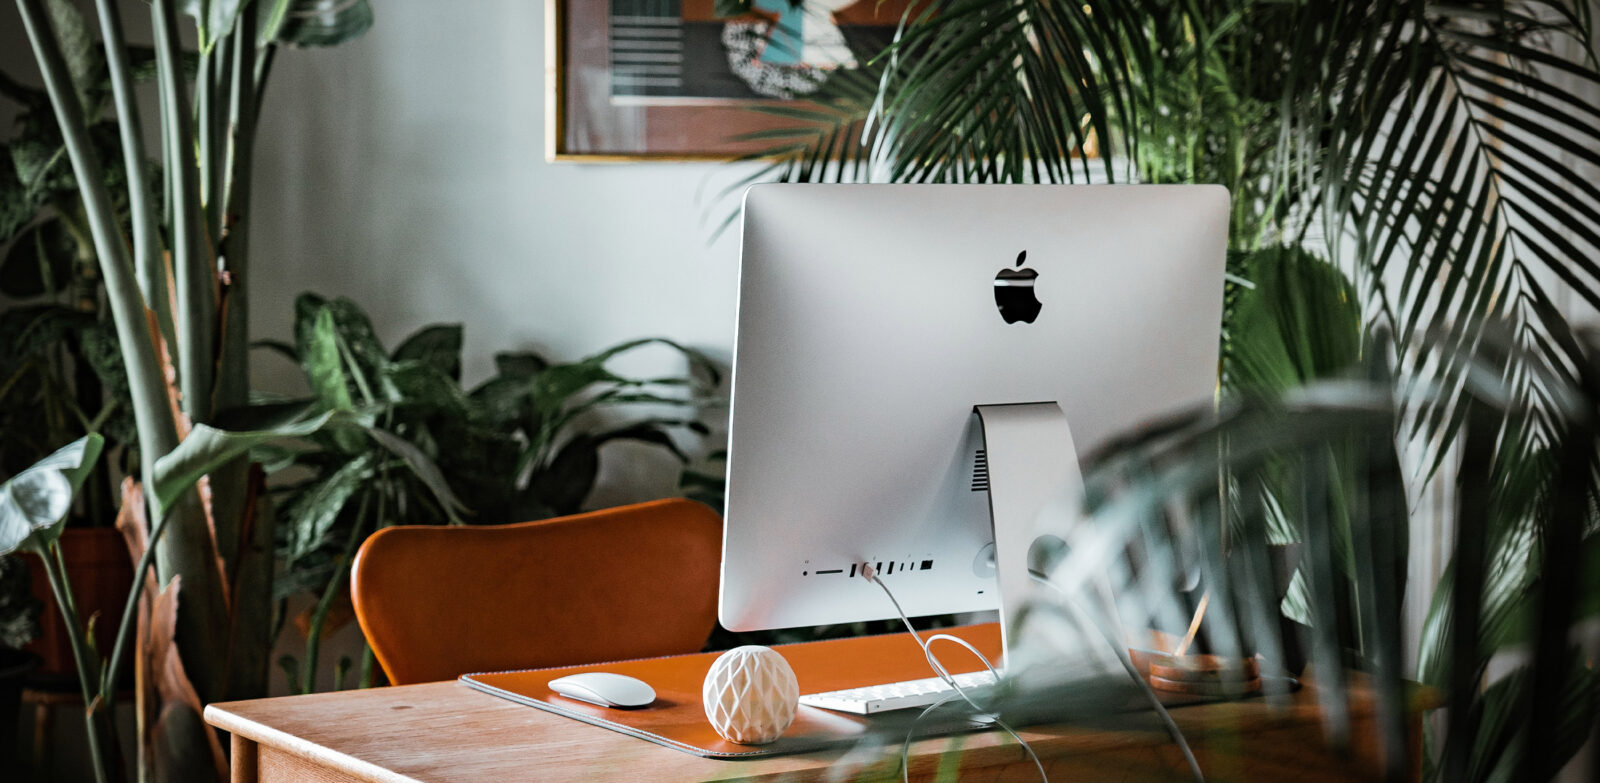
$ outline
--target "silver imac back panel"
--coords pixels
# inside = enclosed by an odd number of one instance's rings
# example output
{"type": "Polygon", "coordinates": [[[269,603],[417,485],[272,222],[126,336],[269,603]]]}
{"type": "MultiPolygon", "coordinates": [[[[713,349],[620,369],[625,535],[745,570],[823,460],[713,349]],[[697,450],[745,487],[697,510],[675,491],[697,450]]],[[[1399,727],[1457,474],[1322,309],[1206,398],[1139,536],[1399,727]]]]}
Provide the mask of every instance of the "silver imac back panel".
{"type": "Polygon", "coordinates": [[[986,474],[974,406],[1057,401],[1079,454],[1170,411],[1213,398],[1216,382],[1230,196],[1223,187],[1129,185],[756,185],[745,195],[734,366],[720,614],[724,626],[739,631],[828,624],[894,617],[893,606],[859,571],[873,562],[911,616],[997,609],[986,474]]]}

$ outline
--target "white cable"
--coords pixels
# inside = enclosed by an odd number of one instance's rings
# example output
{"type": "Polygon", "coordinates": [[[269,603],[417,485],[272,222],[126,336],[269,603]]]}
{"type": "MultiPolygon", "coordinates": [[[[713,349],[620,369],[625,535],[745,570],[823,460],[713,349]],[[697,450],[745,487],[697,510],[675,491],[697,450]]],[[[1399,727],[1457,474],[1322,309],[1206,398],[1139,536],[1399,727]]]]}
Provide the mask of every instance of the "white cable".
{"type": "Polygon", "coordinates": [[[1206,783],[1197,760],[1181,731],[1146,679],[1138,672],[1125,648],[1116,641],[1096,615],[1091,614],[1080,605],[1058,585],[1030,571],[1030,577],[1036,582],[1054,589],[1067,603],[1070,609],[1086,618],[1112,647],[1119,661],[1132,680],[1139,685],[1183,754],[1197,783],[1206,783]]]}
{"type": "MultiPolygon", "coordinates": [[[[1049,778],[1039,757],[1030,744],[996,714],[977,704],[965,690],[959,686],[931,650],[930,645],[932,641],[947,640],[957,643],[973,653],[984,665],[998,683],[1000,676],[999,672],[985,656],[967,641],[949,634],[935,634],[925,641],[915,629],[890,589],[879,578],[874,568],[869,564],[863,567],[862,574],[867,580],[877,585],[885,592],[907,630],[922,650],[928,663],[942,681],[979,713],[991,718],[993,724],[1001,728],[1020,744],[1037,768],[1043,783],[1049,783],[1049,778]]],[[[916,724],[934,709],[950,701],[951,697],[947,697],[924,709],[912,723],[903,742],[901,755],[903,780],[909,783],[909,746],[915,733],[916,724]]]]}

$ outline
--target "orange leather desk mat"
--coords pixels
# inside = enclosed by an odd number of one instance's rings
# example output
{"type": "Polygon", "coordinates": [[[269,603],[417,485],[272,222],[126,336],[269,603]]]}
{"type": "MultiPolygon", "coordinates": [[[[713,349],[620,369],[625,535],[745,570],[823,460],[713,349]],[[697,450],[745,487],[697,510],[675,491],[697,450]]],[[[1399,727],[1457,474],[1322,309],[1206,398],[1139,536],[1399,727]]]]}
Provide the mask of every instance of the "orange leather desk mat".
{"type": "MultiPolygon", "coordinates": [[[[718,652],[566,667],[464,675],[459,679],[476,690],[704,757],[735,759],[803,752],[850,742],[869,732],[875,719],[800,705],[794,722],[779,740],[764,746],[741,745],[724,740],[708,723],[701,701],[702,684],[718,652]],[[658,699],[647,707],[636,709],[605,708],[557,695],[546,684],[563,675],[600,670],[633,676],[653,686],[658,699]]],[[[802,694],[814,693],[924,678],[932,675],[920,648],[907,633],[891,634],[774,646],[793,667],[802,694]]],[[[966,639],[992,661],[1000,660],[1001,642],[998,622],[938,630],[966,639]]],[[[935,650],[952,674],[982,670],[982,663],[952,643],[935,650]]],[[[1174,707],[1229,700],[1229,698],[1157,692],[1164,706],[1174,707]]],[[[1146,674],[1146,652],[1131,649],[1136,667],[1146,674]]],[[[975,730],[981,727],[962,722],[943,731],[975,730]]],[[[1147,708],[1142,696],[1129,703],[1128,710],[1147,708]]],[[[1300,684],[1290,679],[1288,686],[1296,691],[1300,684]]]]}
{"type": "MultiPolygon", "coordinates": [[[[751,758],[808,751],[851,741],[869,731],[873,719],[800,705],[794,722],[779,741],[756,747],[729,742],[716,734],[705,716],[701,700],[702,683],[719,652],[569,667],[463,675],[460,680],[477,690],[701,756],[717,758],[751,758]],[[605,671],[637,677],[654,687],[658,699],[647,707],[628,710],[602,707],[560,696],[546,687],[550,679],[586,671],[605,671]]],[[[907,633],[774,646],[794,669],[802,695],[933,676],[919,647],[907,633]]],[[[998,661],[1001,645],[998,623],[939,630],[965,638],[993,661],[998,661]]],[[[982,670],[982,663],[952,643],[937,651],[952,673],[982,670]]]]}

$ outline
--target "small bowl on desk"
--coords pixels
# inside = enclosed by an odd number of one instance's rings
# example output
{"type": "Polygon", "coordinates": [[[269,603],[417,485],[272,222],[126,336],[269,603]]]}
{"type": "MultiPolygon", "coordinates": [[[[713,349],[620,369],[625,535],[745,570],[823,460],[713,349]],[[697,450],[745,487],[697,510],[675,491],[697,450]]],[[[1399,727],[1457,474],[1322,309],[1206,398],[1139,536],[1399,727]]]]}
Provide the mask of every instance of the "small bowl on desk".
{"type": "Polygon", "coordinates": [[[1259,664],[1256,658],[1232,658],[1208,654],[1178,655],[1151,655],[1149,662],[1149,682],[1154,689],[1170,693],[1197,696],[1222,697],[1236,697],[1257,693],[1261,688],[1259,664]]]}

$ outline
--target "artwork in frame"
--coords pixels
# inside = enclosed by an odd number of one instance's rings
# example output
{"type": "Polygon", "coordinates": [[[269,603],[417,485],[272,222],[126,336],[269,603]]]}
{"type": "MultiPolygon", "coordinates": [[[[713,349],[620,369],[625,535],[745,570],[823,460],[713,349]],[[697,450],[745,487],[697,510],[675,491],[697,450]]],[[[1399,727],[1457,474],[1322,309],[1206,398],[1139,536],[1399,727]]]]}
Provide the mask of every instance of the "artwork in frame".
{"type": "Polygon", "coordinates": [[[738,139],[741,135],[785,125],[784,119],[754,108],[784,101],[802,101],[835,71],[880,51],[891,38],[909,0],[750,0],[750,14],[718,16],[717,0],[548,0],[546,157],[555,160],[722,159],[760,150],[762,142],[738,139]]]}

